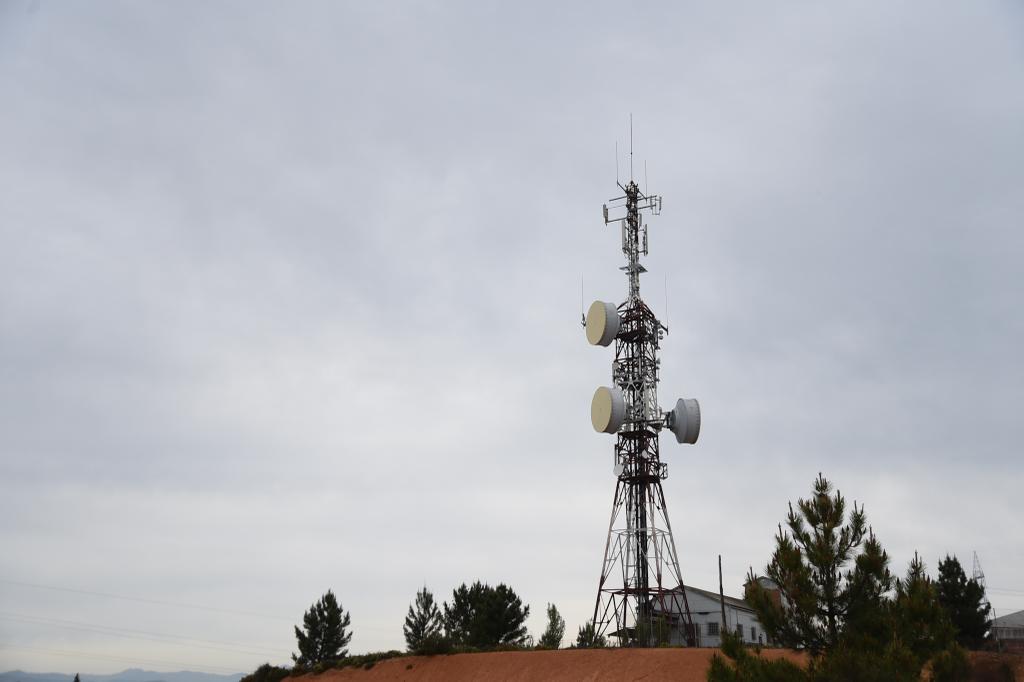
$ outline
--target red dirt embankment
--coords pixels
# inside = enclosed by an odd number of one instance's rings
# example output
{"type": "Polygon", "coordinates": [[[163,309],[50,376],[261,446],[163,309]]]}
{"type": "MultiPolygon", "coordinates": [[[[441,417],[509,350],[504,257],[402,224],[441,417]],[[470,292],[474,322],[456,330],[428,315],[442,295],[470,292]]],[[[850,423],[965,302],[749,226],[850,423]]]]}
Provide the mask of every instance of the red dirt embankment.
{"type": "MultiPolygon", "coordinates": [[[[606,649],[478,653],[424,657],[404,657],[382,661],[369,670],[350,668],[329,671],[314,677],[304,676],[304,682],[367,682],[400,680],[414,682],[449,682],[463,680],[486,682],[557,680],[577,682],[640,680],[647,682],[671,681],[676,682],[703,682],[713,654],[719,650],[710,648],[698,649],[673,648],[629,649],[610,648],[606,649]]],[[[769,658],[785,657],[802,665],[804,657],[792,651],[767,649],[762,653],[769,658]]]]}

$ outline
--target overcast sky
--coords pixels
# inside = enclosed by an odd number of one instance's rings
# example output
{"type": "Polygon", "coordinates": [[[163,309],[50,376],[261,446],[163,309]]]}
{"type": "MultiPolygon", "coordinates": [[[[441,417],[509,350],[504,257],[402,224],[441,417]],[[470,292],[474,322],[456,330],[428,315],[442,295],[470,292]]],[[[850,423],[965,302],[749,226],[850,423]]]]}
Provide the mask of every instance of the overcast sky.
{"type": "Polygon", "coordinates": [[[0,669],[106,672],[131,667],[241,671],[287,661],[303,611],[330,587],[351,614],[354,652],[404,647],[401,626],[408,604],[424,584],[443,600],[462,581],[507,582],[531,605],[530,632],[543,630],[545,604],[553,601],[567,618],[567,642],[593,610],[614,485],[611,437],[592,432],[588,407],[594,387],[610,382],[611,349],[588,346],[579,323],[582,274],[585,302],[626,298],[617,231],[603,226],[600,205],[615,194],[615,144],[626,175],[629,113],[633,113],[636,176],[665,198],[663,214],[652,219],[642,294],[672,330],[663,345],[662,406],[683,395],[701,400],[704,430],[696,447],[663,440],[667,499],[685,580],[712,589],[722,553],[726,592],[739,596],[747,568],[763,569],[788,501],[807,495],[819,470],[865,509],[898,574],[918,550],[932,571],[945,553],[982,561],[997,614],[1023,609],[1024,365],[1024,9],[1018,2],[734,3],[599,4],[499,3],[61,3],[4,0],[0,13],[0,669]]]}

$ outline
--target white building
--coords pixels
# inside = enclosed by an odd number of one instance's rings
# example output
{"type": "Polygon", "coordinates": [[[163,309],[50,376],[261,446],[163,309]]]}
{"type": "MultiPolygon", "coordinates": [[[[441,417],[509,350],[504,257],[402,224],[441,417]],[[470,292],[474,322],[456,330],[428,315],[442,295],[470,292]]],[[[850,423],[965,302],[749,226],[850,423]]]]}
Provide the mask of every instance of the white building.
{"type": "MultiPolygon", "coordinates": [[[[688,586],[685,590],[688,605],[696,633],[696,645],[700,647],[719,647],[721,643],[722,608],[719,593],[688,586]]],[[[767,640],[762,628],[752,608],[742,599],[725,596],[725,622],[728,629],[740,636],[743,642],[750,644],[767,644],[767,640]]],[[[685,641],[678,630],[674,629],[670,645],[685,645],[685,641]]],[[[673,614],[670,621],[678,624],[681,614],[673,614]]]]}
{"type": "MultiPolygon", "coordinates": [[[[696,631],[697,646],[706,647],[719,647],[721,643],[720,633],[722,618],[721,600],[718,593],[688,586],[685,589],[691,615],[696,631]]],[[[745,643],[766,644],[766,638],[753,610],[744,600],[728,596],[724,596],[726,628],[738,635],[745,643]]]]}
{"type": "Polygon", "coordinates": [[[1019,611],[993,619],[992,625],[992,635],[999,643],[1001,648],[1012,651],[1024,651],[1024,611],[1019,611]]]}

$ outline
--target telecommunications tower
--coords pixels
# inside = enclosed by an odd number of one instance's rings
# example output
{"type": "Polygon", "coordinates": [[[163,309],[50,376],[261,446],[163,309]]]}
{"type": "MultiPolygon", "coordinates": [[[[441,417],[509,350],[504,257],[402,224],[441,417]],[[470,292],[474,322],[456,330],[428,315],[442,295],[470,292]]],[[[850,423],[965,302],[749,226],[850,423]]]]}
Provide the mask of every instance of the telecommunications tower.
{"type": "Polygon", "coordinates": [[[614,450],[615,492],[593,620],[596,632],[617,638],[620,646],[644,646],[663,642],[697,644],[661,483],[667,476],[667,465],[659,459],[659,434],[663,428],[672,432],[679,443],[695,444],[700,430],[700,409],[696,399],[679,399],[672,411],[663,411],[658,405],[657,390],[660,366],[658,350],[667,330],[639,295],[640,274],[646,271],[639,258],[648,254],[647,226],[642,222],[641,213],[661,214],[662,197],[645,195],[631,178],[627,185],[616,182],[624,194],[603,207],[605,225],[617,223],[621,230],[621,247],[626,259],[625,271],[628,281],[628,298],[622,304],[594,301],[584,319],[587,339],[592,345],[609,346],[614,342],[615,354],[612,366],[612,386],[601,386],[594,394],[590,413],[595,431],[617,435],[614,450]]]}
{"type": "MultiPolygon", "coordinates": [[[[981,566],[980,560],[975,550],[973,556],[973,568],[972,577],[975,582],[981,587],[984,600],[978,605],[982,607],[987,607],[989,616],[994,620],[996,617],[995,609],[988,598],[988,594],[985,576],[981,566]]],[[[993,637],[996,641],[997,649],[999,649],[999,641],[994,628],[991,631],[993,637]]]]}

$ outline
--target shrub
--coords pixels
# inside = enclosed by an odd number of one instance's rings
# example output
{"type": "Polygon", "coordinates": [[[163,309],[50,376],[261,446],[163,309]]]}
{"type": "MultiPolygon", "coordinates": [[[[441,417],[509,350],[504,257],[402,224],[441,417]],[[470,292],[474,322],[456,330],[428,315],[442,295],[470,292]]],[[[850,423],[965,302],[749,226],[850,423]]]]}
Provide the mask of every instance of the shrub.
{"type": "Polygon", "coordinates": [[[938,653],[932,660],[932,682],[963,682],[970,679],[971,673],[971,667],[964,649],[959,646],[953,646],[938,653]]]}
{"type": "Polygon", "coordinates": [[[241,678],[240,682],[279,682],[293,673],[293,671],[287,668],[272,666],[268,662],[259,667],[252,673],[241,678]]]}
{"type": "Polygon", "coordinates": [[[375,652],[354,656],[349,656],[336,662],[333,667],[337,669],[342,669],[351,667],[356,668],[362,668],[368,670],[374,667],[375,664],[381,661],[404,656],[404,653],[396,650],[391,650],[382,652],[375,652]]]}

